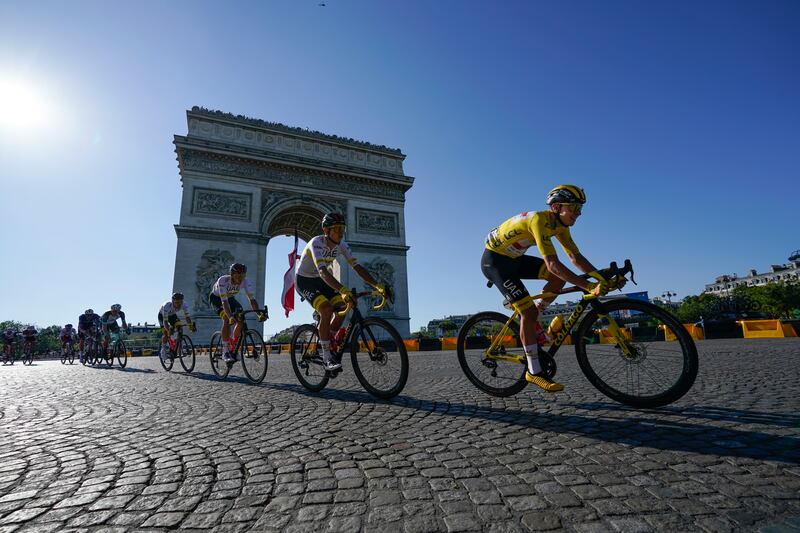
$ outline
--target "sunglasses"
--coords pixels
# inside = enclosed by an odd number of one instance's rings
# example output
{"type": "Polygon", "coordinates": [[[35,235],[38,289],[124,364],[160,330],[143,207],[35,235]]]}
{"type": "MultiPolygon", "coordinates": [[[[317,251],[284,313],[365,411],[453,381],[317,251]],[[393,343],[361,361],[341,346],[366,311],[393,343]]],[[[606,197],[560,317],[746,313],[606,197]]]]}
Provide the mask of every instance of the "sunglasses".
{"type": "Polygon", "coordinates": [[[567,208],[571,213],[576,214],[581,214],[582,210],[582,204],[574,203],[565,203],[561,205],[567,208]]]}

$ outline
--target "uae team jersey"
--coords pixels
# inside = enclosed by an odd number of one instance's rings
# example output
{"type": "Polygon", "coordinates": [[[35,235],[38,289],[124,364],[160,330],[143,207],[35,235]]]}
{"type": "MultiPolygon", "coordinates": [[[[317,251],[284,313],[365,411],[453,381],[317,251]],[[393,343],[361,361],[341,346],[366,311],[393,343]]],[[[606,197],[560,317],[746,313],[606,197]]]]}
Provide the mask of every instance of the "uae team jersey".
{"type": "Polygon", "coordinates": [[[172,315],[176,315],[179,311],[183,312],[185,318],[188,318],[188,308],[185,302],[180,306],[182,307],[176,309],[173,305],[171,300],[169,300],[160,307],[159,314],[163,317],[168,317],[172,315]]]}
{"type": "Polygon", "coordinates": [[[486,240],[486,248],[493,252],[513,258],[521,257],[529,247],[536,245],[542,257],[557,254],[551,240],[554,236],[567,253],[574,254],[579,253],[578,249],[571,237],[569,227],[560,224],[551,218],[549,210],[539,212],[525,212],[509,219],[489,233],[486,240]]]}
{"type": "Polygon", "coordinates": [[[353,257],[350,247],[343,240],[336,246],[332,249],[328,248],[325,235],[319,235],[308,242],[301,255],[301,259],[296,272],[298,276],[313,278],[319,278],[321,268],[329,268],[340,254],[341,254],[352,268],[358,264],[357,258],[353,257]]]}
{"type": "Polygon", "coordinates": [[[234,284],[231,275],[222,275],[214,285],[212,290],[212,294],[224,299],[232,298],[238,294],[240,290],[244,290],[249,298],[254,298],[252,287],[246,277],[243,280],[241,284],[234,284]]]}

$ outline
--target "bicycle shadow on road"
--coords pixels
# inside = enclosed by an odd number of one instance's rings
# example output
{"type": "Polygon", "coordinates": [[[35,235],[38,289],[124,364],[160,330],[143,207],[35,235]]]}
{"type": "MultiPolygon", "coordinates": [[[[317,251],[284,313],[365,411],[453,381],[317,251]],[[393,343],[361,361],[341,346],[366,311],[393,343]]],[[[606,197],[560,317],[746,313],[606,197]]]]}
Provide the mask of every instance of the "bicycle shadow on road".
{"type": "Polygon", "coordinates": [[[744,424],[756,424],[794,428],[800,428],[800,414],[792,413],[770,413],[727,408],[715,406],[693,405],[685,407],[670,406],[660,407],[657,411],[636,409],[609,402],[589,402],[585,403],[563,404],[560,405],[571,405],[577,408],[590,410],[595,409],[615,409],[634,412],[666,414],[694,418],[702,418],[720,421],[729,421],[744,424]]]}
{"type": "MultiPolygon", "coordinates": [[[[663,409],[656,411],[635,409],[611,404],[604,410],[630,413],[635,416],[621,419],[605,417],[597,412],[586,415],[527,411],[516,409],[466,406],[462,404],[443,409],[443,403],[416,400],[420,403],[407,406],[446,416],[476,418],[549,432],[568,433],[602,441],[639,447],[647,447],[667,451],[680,451],[701,454],[775,461],[800,464],[800,437],[776,435],[755,430],[730,428],[659,418],[663,409]]],[[[666,415],[680,414],[686,416],[686,410],[673,409],[677,412],[666,415]]],[[[748,411],[741,411],[740,421],[748,416],[748,411]]]]}
{"type": "Polygon", "coordinates": [[[155,373],[155,370],[151,369],[130,367],[121,368],[117,366],[111,367],[103,365],[105,366],[90,366],[86,367],[93,370],[110,371],[114,371],[128,373],[155,373]]]}
{"type": "Polygon", "coordinates": [[[261,386],[265,388],[294,393],[313,398],[329,400],[335,400],[352,403],[365,404],[371,404],[392,405],[398,403],[397,400],[404,398],[403,395],[391,400],[385,400],[375,397],[364,391],[360,390],[355,390],[331,388],[325,388],[318,392],[314,392],[307,389],[301,385],[296,383],[262,383],[261,386]]]}
{"type": "Polygon", "coordinates": [[[213,374],[197,372],[188,373],[180,371],[178,372],[171,372],[163,371],[167,374],[173,374],[177,376],[183,376],[200,380],[214,382],[227,382],[244,384],[253,386],[259,384],[253,384],[247,377],[230,374],[225,378],[221,378],[213,374]]]}

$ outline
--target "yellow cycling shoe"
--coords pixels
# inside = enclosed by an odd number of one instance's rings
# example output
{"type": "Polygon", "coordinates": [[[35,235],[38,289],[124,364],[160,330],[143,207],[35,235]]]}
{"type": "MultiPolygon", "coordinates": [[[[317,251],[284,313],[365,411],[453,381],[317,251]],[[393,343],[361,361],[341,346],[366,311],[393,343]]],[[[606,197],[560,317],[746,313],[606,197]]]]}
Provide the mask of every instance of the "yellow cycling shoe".
{"type": "Polygon", "coordinates": [[[536,385],[542,389],[548,392],[555,392],[562,391],[565,387],[561,384],[553,381],[543,376],[539,375],[534,375],[527,371],[526,372],[525,377],[527,382],[531,383],[536,385]]]}

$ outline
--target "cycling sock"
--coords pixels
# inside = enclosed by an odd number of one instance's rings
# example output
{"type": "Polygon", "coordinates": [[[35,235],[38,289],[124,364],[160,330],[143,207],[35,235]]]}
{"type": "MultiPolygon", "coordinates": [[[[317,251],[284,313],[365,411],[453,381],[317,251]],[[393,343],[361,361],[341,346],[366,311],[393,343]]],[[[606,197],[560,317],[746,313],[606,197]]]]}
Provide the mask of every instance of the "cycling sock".
{"type": "Polygon", "coordinates": [[[525,345],[524,348],[528,364],[528,369],[529,373],[534,374],[538,374],[541,370],[541,366],[539,362],[538,355],[538,345],[525,345]]]}
{"type": "Polygon", "coordinates": [[[330,341],[320,341],[320,344],[322,349],[323,355],[330,357],[330,341]]]}

